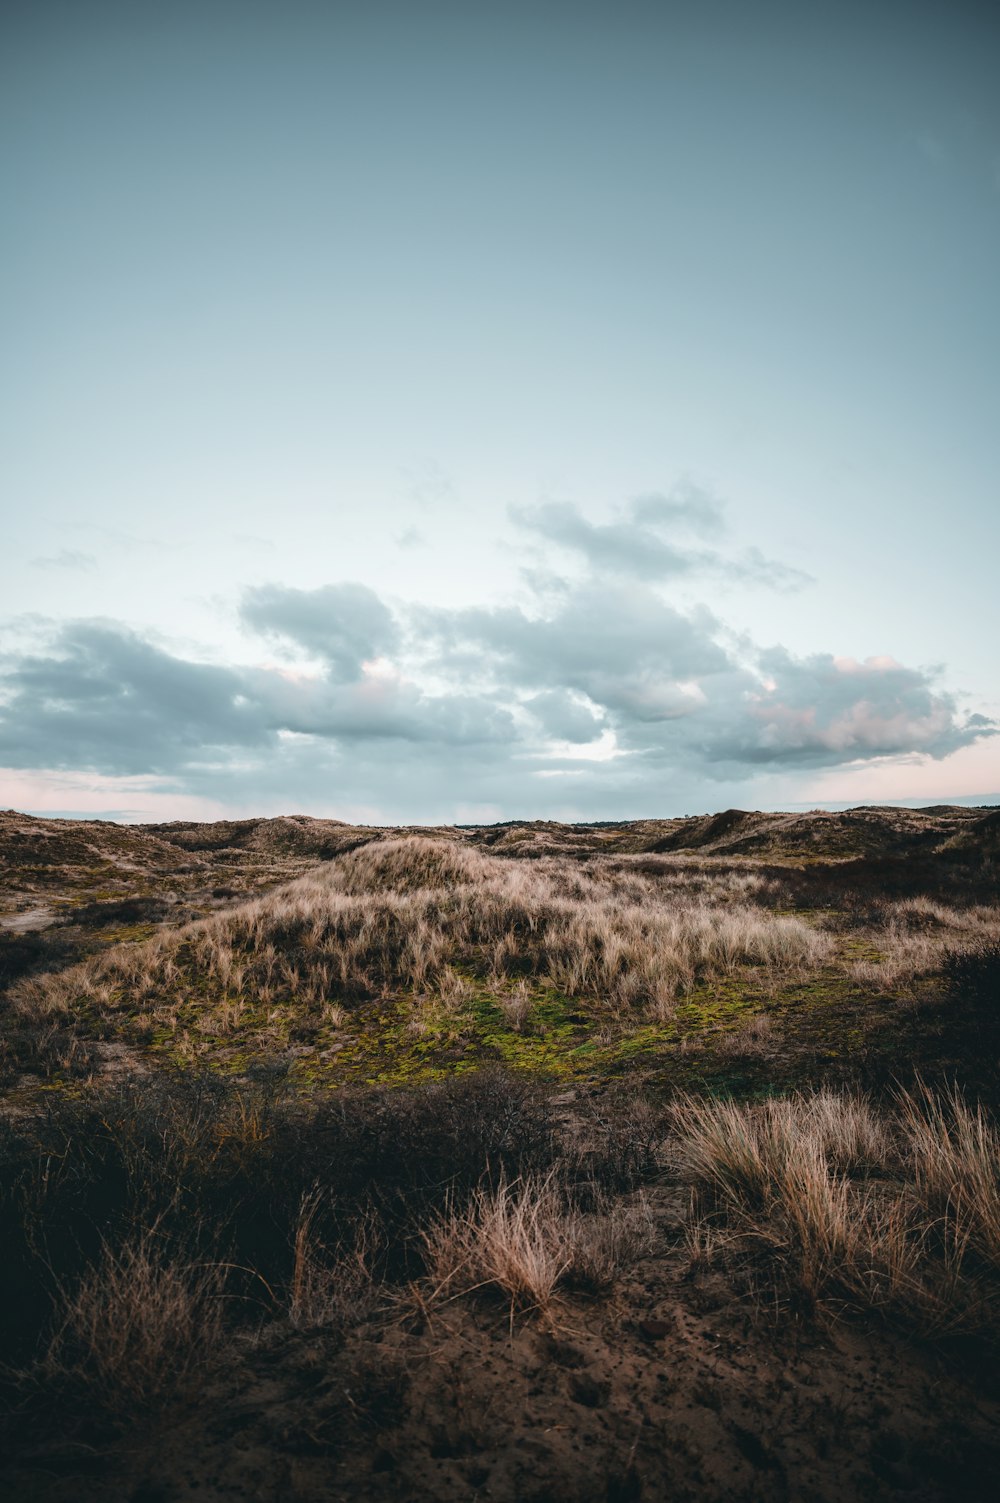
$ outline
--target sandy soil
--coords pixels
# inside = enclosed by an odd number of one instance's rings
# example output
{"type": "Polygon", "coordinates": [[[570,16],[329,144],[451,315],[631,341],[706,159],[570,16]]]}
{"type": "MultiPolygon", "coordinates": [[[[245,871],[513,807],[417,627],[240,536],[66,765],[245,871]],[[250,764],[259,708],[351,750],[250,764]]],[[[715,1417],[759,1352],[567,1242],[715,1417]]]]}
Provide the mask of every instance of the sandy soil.
{"type": "Polygon", "coordinates": [[[18,912],[0,914],[0,927],[11,932],[25,932],[47,928],[55,921],[56,916],[52,908],[41,906],[18,912]]]}
{"type": "Polygon", "coordinates": [[[472,1296],[427,1313],[410,1302],[372,1315],[345,1338],[330,1330],[302,1331],[277,1323],[243,1339],[189,1404],[102,1453],[69,1437],[8,1477],[9,1496],[41,1503],[224,1503],[294,1499],[306,1503],[503,1500],[509,1503],[630,1503],[634,1500],[870,1500],[905,1498],[920,1503],[992,1499],[1000,1461],[1000,1391],[993,1376],[955,1349],[921,1346],[898,1334],[843,1318],[816,1320],[756,1300],[723,1272],[694,1272],[683,1238],[679,1189],[665,1184],[649,1189],[661,1243],[607,1299],[569,1298],[548,1317],[518,1317],[496,1304],[472,1296]]]}

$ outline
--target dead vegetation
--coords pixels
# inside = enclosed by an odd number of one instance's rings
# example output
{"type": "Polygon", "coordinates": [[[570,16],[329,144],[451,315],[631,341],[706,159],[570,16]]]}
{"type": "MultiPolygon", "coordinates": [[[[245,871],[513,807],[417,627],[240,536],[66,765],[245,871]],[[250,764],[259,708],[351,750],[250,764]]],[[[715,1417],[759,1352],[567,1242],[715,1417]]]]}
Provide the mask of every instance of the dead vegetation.
{"type": "Polygon", "coordinates": [[[511,1320],[516,1310],[550,1314],[557,1291],[565,1287],[607,1289],[620,1272],[656,1245],[648,1208],[641,1202],[624,1205],[600,1194],[583,1212],[556,1170],[511,1182],[502,1174],[495,1184],[479,1187],[461,1207],[450,1205],[433,1219],[423,1232],[428,1276],[431,1283],[430,1300],[452,1299],[482,1290],[497,1290],[510,1304],[511,1320]]]}
{"type": "Polygon", "coordinates": [[[29,1393],[36,1386],[123,1418],[187,1392],[211,1364],[219,1350],[223,1332],[223,1269],[210,1263],[184,1261],[170,1244],[162,1245],[155,1225],[140,1229],[117,1248],[105,1242],[96,1261],[85,1270],[75,1286],[58,1288],[53,1331],[41,1356],[24,1371],[22,1381],[29,1393]]]}
{"type": "Polygon", "coordinates": [[[713,1225],[724,1224],[750,1247],[763,1247],[790,1284],[813,1301],[840,1301],[905,1320],[928,1332],[969,1330],[996,1333],[1000,1305],[1000,1135],[979,1106],[971,1107],[957,1090],[941,1095],[926,1089],[900,1092],[892,1104],[877,1111],[865,1099],[826,1092],[752,1105],[684,1097],[673,1109],[679,1134],[673,1150],[678,1168],[700,1188],[704,1243],[713,1225]]]}
{"type": "Polygon", "coordinates": [[[18,982],[10,991],[11,1016],[26,1030],[54,1029],[76,1016],[86,1016],[98,1037],[124,1015],[175,1030],[179,1009],[195,998],[199,1012],[190,1043],[197,1054],[199,1033],[225,1038],[250,1027],[260,1048],[279,1037],[287,1008],[294,1007],[297,1028],[330,1017],[329,1007],[345,1007],[390,992],[414,992],[447,1004],[461,990],[463,972],[504,991],[504,1007],[514,1028],[523,1028],[531,1008],[524,981],[539,982],[570,998],[592,997],[609,1016],[666,1020],[680,997],[699,982],[752,966],[789,976],[822,962],[830,950],[829,938],[799,917],[769,913],[736,898],[727,875],[695,897],[682,895],[672,884],[663,892],[652,875],[615,865],[568,868],[554,860],[524,863],[501,860],[452,841],[411,838],[375,842],[260,898],[138,944],[115,947],[68,971],[18,982]]]}
{"type": "MultiPolygon", "coordinates": [[[[525,1381],[551,1424],[588,1434],[592,1410],[611,1426],[615,1445],[593,1451],[589,1478],[571,1457],[540,1449],[544,1489],[572,1484],[575,1496],[598,1500],[635,1465],[655,1497],[671,1478],[689,1496],[723,1497],[736,1483],[777,1498],[765,1452],[748,1451],[746,1399],[719,1379],[718,1329],[732,1329],[729,1351],[762,1354],[749,1422],[812,1496],[864,1496],[861,1476],[844,1492],[845,1469],[866,1437],[859,1421],[810,1410],[807,1427],[827,1448],[804,1465],[794,1422],[763,1377],[771,1350],[810,1351],[814,1383],[857,1384],[857,1356],[839,1357],[834,1332],[850,1324],[888,1364],[872,1393],[896,1394],[904,1359],[929,1391],[913,1335],[939,1343],[974,1338],[990,1364],[997,1334],[1000,1139],[990,1117],[955,1093],[909,1092],[881,1104],[828,1090],[751,1104],[687,1096],[658,1107],[635,1095],[577,1098],[569,1112],[523,1082],[495,1074],[409,1092],[371,1092],[306,1106],[267,1081],[250,1088],[180,1080],[148,1091],[132,1085],[9,1127],[1,1162],[10,1298],[2,1314],[13,1365],[4,1376],[11,1485],[49,1496],[40,1477],[55,1446],[100,1442],[98,1480],[76,1479],[80,1499],[130,1497],[144,1433],[155,1435],[158,1473],[173,1477],[180,1461],[163,1458],[163,1438],[177,1431],[183,1464],[217,1432],[213,1409],[192,1441],[193,1393],[209,1392],[239,1415],[247,1386],[282,1393],[285,1418],[258,1443],[258,1493],[278,1497],[281,1460],[290,1447],[327,1460],[308,1497],[390,1497],[369,1467],[374,1435],[389,1457],[379,1465],[402,1486],[424,1454],[457,1467],[419,1485],[424,1496],[460,1497],[468,1456],[489,1455],[500,1496],[524,1496],[525,1480],[504,1484],[502,1467],[523,1422],[525,1381]],[[693,1406],[730,1417],[710,1445],[727,1469],[706,1472],[705,1447],[636,1443],[641,1406],[670,1425],[693,1406]],[[686,1333],[707,1317],[711,1339],[696,1362],[686,1333]],[[670,1372],[668,1386],[645,1392],[643,1373],[670,1372]]],[[[966,1394],[964,1423],[974,1422],[984,1458],[949,1496],[971,1498],[1000,1450],[1000,1413],[988,1421],[966,1394]]],[[[928,1436],[957,1423],[939,1373],[922,1423],[928,1436]]]]}

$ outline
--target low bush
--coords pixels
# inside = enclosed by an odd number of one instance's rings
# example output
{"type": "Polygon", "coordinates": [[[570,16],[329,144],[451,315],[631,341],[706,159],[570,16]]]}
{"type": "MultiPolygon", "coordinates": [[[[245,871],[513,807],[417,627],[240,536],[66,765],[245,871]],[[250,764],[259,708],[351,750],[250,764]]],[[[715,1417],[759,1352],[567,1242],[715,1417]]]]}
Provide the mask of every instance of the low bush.
{"type": "Polygon", "coordinates": [[[944,975],[948,999],[958,1007],[968,1008],[985,1020],[1000,1020],[1000,943],[986,940],[966,948],[951,951],[945,956],[944,975]]]}
{"type": "Polygon", "coordinates": [[[409,1091],[361,1090],[304,1103],[287,1094],[281,1071],[260,1071],[257,1080],[233,1084],[217,1076],[182,1075],[130,1081],[71,1100],[55,1098],[41,1114],[0,1121],[0,1230],[5,1252],[6,1297],[0,1308],[0,1345],[12,1360],[30,1360],[64,1295],[93,1266],[127,1248],[142,1227],[157,1226],[157,1247],[164,1257],[230,1263],[229,1292],[254,1302],[284,1297],[293,1280],[304,1197],[316,1196],[307,1242],[324,1252],[356,1245],[360,1227],[378,1225],[378,1273],[407,1278],[420,1268],[413,1235],[423,1218],[453,1196],[466,1196],[486,1178],[546,1172],[561,1151],[548,1110],[537,1088],[518,1077],[487,1071],[409,1091]]]}

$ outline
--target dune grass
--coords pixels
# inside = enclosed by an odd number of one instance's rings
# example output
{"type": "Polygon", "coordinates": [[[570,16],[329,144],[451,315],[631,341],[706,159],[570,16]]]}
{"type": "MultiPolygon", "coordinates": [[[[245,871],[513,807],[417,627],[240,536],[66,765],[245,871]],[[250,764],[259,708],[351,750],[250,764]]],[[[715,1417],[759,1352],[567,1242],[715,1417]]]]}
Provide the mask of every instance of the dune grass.
{"type": "Polygon", "coordinates": [[[928,1330],[995,1330],[1000,1306],[1000,1137],[981,1107],[972,1108],[956,1090],[940,1094],[923,1088],[898,1093],[893,1106],[879,1110],[861,1097],[825,1091],[751,1105],[686,1096],[675,1105],[674,1164],[699,1187],[704,1226],[724,1222],[747,1243],[766,1247],[773,1268],[779,1263],[790,1284],[813,1301],[830,1300],[893,1314],[928,1330]]]}
{"type": "Polygon", "coordinates": [[[580,870],[552,858],[531,862],[500,859],[451,840],[416,837],[373,842],[259,898],[136,944],[115,946],[66,971],[24,979],[12,988],[9,1000],[13,1023],[38,1037],[40,1055],[67,1052],[66,1026],[97,1039],[123,1038],[136,1045],[179,1040],[192,1059],[221,1042],[242,1043],[258,1053],[304,1043],[342,1024],[366,1001],[406,994],[434,1009],[461,1007],[481,987],[492,990],[512,1031],[524,1031],[531,1013],[533,989],[549,988],[565,998],[591,998],[610,1023],[665,1022],[694,985],[749,969],[788,976],[822,962],[830,950],[830,938],[802,919],[752,906],[725,879],[693,896],[627,863],[592,863],[580,870]]]}

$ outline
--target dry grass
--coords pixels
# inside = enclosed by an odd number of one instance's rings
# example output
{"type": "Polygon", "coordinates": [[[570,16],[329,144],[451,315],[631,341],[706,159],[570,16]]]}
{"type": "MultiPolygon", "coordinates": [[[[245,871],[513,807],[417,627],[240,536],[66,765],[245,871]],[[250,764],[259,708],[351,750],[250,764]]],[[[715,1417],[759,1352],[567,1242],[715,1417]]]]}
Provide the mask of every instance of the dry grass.
{"type": "Polygon", "coordinates": [[[882,1168],[893,1149],[883,1121],[863,1098],[847,1096],[825,1090],[806,1097],[772,1100],[755,1106],[686,1095],[677,1104],[673,1113],[679,1135],[674,1149],[679,1167],[692,1178],[711,1186],[724,1196],[738,1198],[763,1206],[776,1196],[791,1163],[798,1158],[820,1161],[837,1168],[882,1168]]]}
{"type": "Polygon", "coordinates": [[[968,1253],[993,1270],[1000,1270],[1000,1134],[979,1106],[971,1107],[955,1089],[941,1096],[924,1089],[900,1095],[900,1113],[915,1197],[923,1212],[936,1224],[947,1244],[958,1254],[968,1253]]]}
{"type": "Polygon", "coordinates": [[[376,1286],[374,1267],[380,1248],[380,1235],[376,1220],[371,1216],[361,1218],[355,1225],[350,1239],[329,1250],[319,1234],[318,1223],[327,1198],[318,1186],[303,1194],[293,1234],[292,1269],[288,1292],[288,1311],[291,1324],[300,1329],[356,1324],[375,1302],[376,1286]]]}
{"type": "Polygon", "coordinates": [[[524,1032],[529,1022],[533,1004],[533,1000],[530,989],[523,977],[509,992],[501,993],[498,999],[499,1005],[509,1026],[516,1032],[524,1032]]]}
{"type": "Polygon", "coordinates": [[[875,954],[865,959],[848,961],[847,971],[852,979],[868,988],[907,988],[914,982],[940,971],[948,954],[956,949],[973,949],[995,941],[1000,930],[1000,908],[984,905],[956,908],[921,897],[881,905],[881,923],[870,928],[867,937],[875,954]]]}
{"type": "Polygon", "coordinates": [[[767,1014],[758,1013],[713,1040],[715,1052],[721,1058],[734,1060],[767,1059],[775,1049],[775,1036],[772,1018],[767,1014]]]}
{"type": "Polygon", "coordinates": [[[481,1187],[463,1207],[452,1206],[432,1221],[424,1233],[427,1266],[435,1298],[452,1298],[481,1289],[499,1290],[515,1309],[549,1310],[558,1287],[569,1285],[602,1288],[612,1284],[619,1270],[649,1250],[653,1239],[652,1225],[644,1202],[629,1207],[605,1203],[587,1215],[570,1204],[565,1188],[555,1173],[511,1181],[502,1175],[495,1185],[481,1187]]]}
{"type": "Polygon", "coordinates": [[[750,1106],[687,1096],[676,1108],[678,1168],[700,1187],[706,1227],[720,1219],[747,1240],[765,1245],[800,1291],[814,1300],[834,1298],[869,1309],[884,1307],[928,1329],[990,1327],[1000,1292],[989,1280],[1000,1264],[1000,1138],[980,1109],[971,1110],[957,1094],[901,1093],[895,1113],[882,1117],[862,1098],[825,1092],[750,1106]]]}
{"type": "Polygon", "coordinates": [[[119,1416],[193,1389],[199,1373],[216,1358],[222,1332],[221,1271],[210,1265],[183,1262],[164,1254],[155,1228],[137,1233],[117,1251],[106,1245],[98,1262],[86,1271],[74,1289],[61,1291],[61,1311],[53,1337],[31,1376],[38,1382],[84,1389],[90,1401],[119,1416]]]}
{"type": "Polygon", "coordinates": [[[733,974],[745,967],[771,968],[785,975],[819,963],[831,949],[828,937],[799,918],[771,914],[734,897],[731,883],[687,899],[640,870],[597,861],[581,871],[553,859],[514,863],[445,839],[413,838],[377,841],[255,900],[140,944],[116,947],[71,970],[19,983],[10,996],[14,1013],[37,1024],[83,1015],[98,1027],[122,1014],[142,1017],[145,1036],[155,1020],[173,1027],[183,1006],[198,1001],[198,1027],[188,1027],[186,1048],[197,1055],[200,1035],[255,1037],[261,1045],[278,1046],[292,1025],[338,1022],[356,999],[402,990],[432,995],[446,1006],[462,1007],[472,974],[500,992],[513,1027],[524,1027],[530,1006],[524,984],[528,978],[571,996],[593,996],[618,1016],[668,1017],[677,997],[703,978],[733,974]]]}

